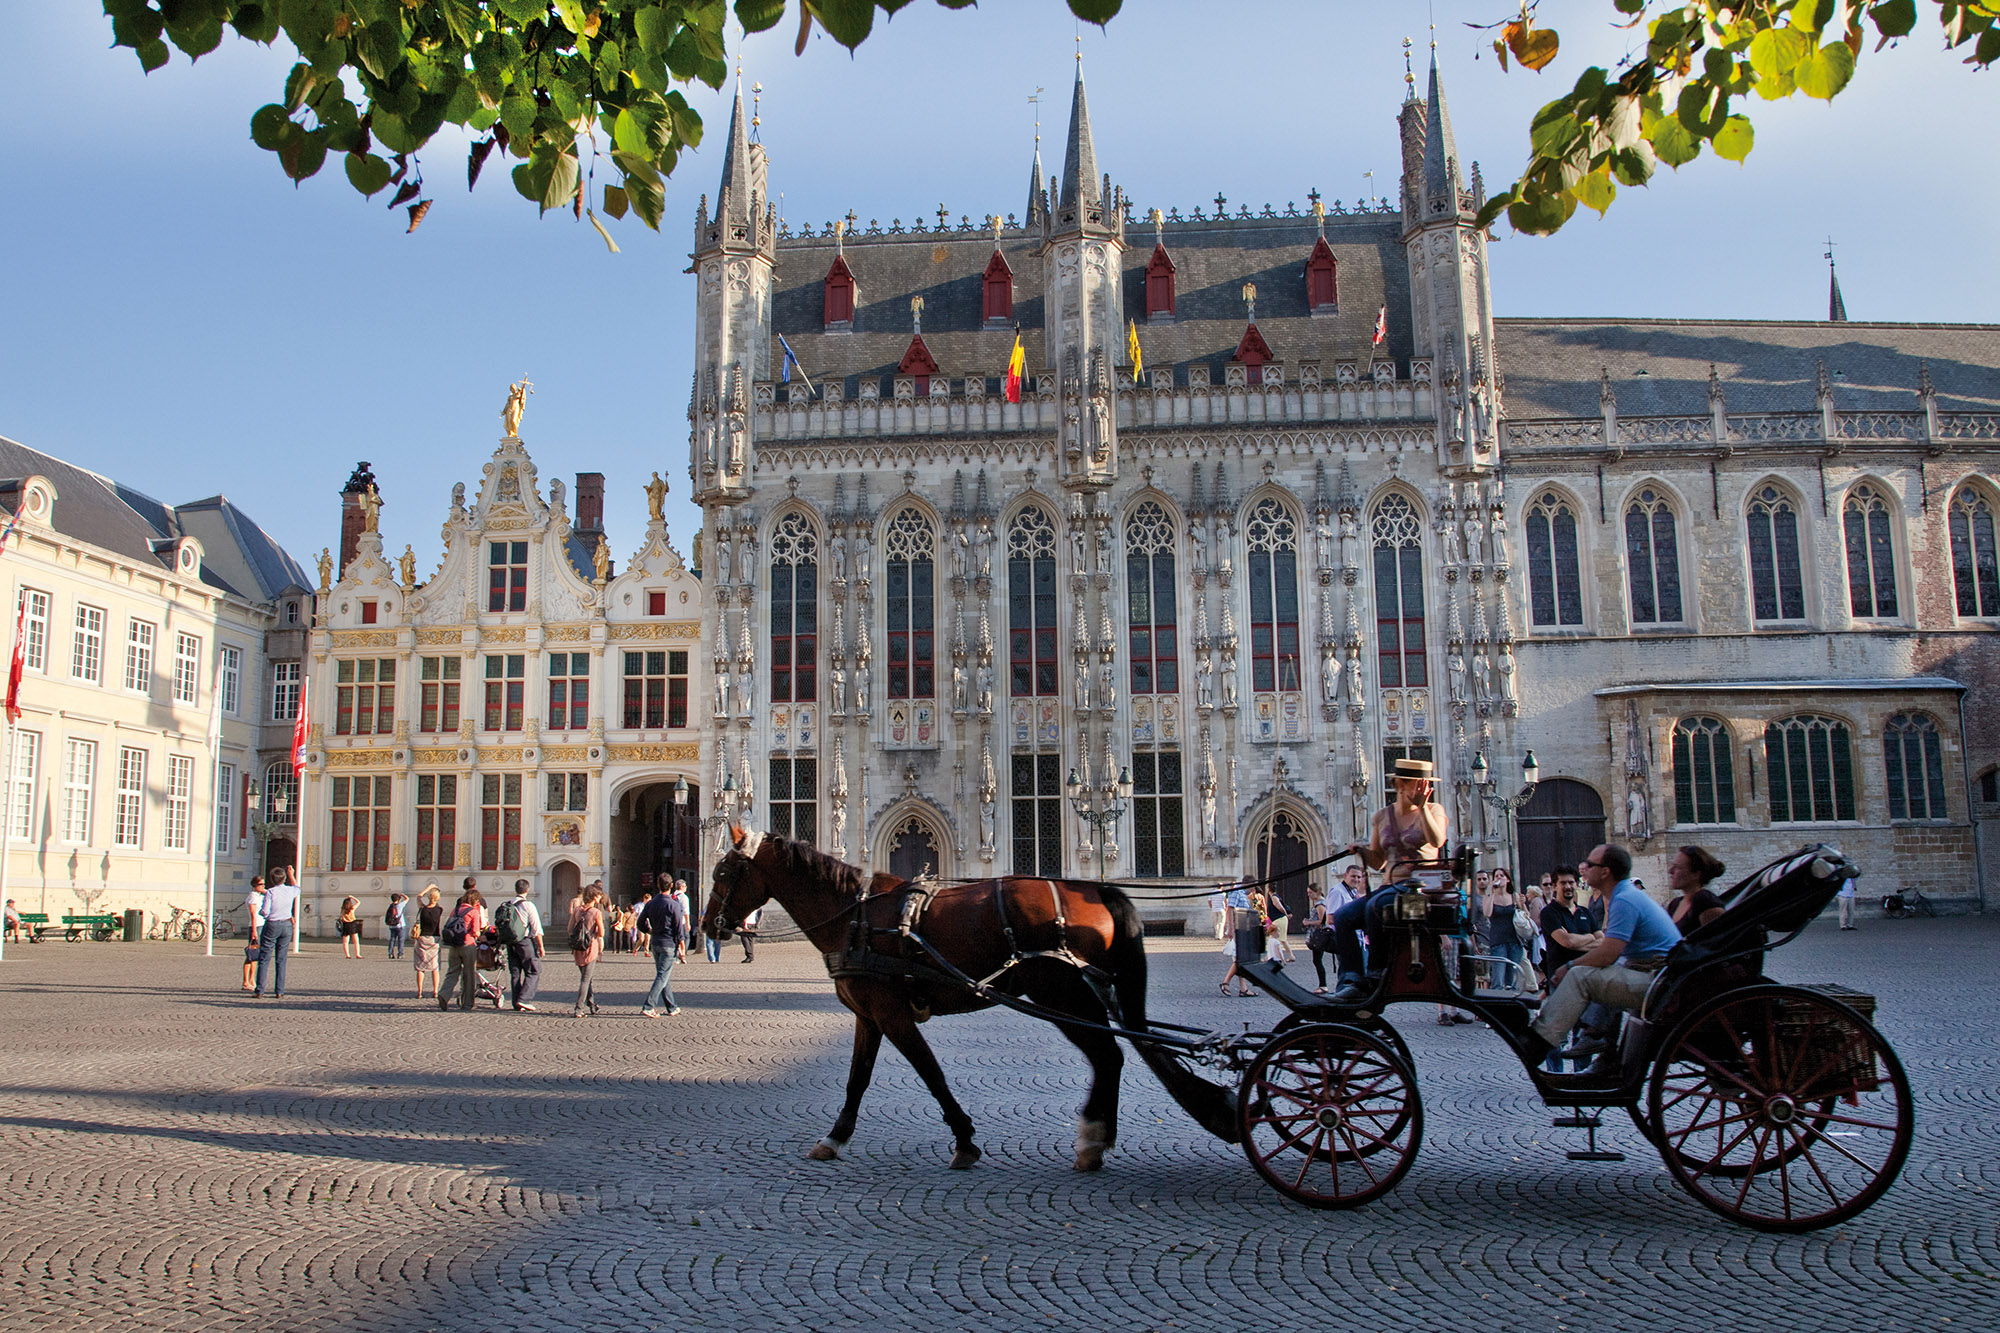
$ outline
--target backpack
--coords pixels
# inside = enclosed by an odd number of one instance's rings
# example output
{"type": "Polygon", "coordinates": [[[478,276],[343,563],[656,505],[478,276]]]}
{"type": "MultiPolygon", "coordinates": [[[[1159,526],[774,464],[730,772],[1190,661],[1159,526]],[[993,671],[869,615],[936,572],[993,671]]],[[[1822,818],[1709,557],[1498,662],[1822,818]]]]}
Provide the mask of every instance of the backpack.
{"type": "Polygon", "coordinates": [[[589,950],[593,941],[593,937],[589,929],[591,910],[572,912],[567,943],[573,952],[584,952],[589,950]]]}
{"type": "Polygon", "coordinates": [[[463,947],[468,941],[470,908],[462,905],[455,909],[451,916],[444,922],[440,932],[440,940],[443,945],[454,948],[463,947]]]}
{"type": "Polygon", "coordinates": [[[510,900],[496,909],[493,922],[499,943],[506,945],[518,945],[528,942],[526,915],[518,900],[510,900]]]}
{"type": "Polygon", "coordinates": [[[384,924],[391,927],[400,926],[400,904],[393,903],[385,910],[384,924]]]}

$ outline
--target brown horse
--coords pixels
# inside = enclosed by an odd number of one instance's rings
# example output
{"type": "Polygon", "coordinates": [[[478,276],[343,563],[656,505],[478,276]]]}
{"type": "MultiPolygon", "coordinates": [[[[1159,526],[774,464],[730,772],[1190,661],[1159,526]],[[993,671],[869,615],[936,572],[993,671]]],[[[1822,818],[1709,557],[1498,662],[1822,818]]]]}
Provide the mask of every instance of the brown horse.
{"type": "MultiPolygon", "coordinates": [[[[918,1023],[932,1015],[974,1012],[997,1003],[940,977],[934,961],[902,930],[906,905],[923,890],[891,876],[866,872],[793,840],[732,827],[733,849],[718,862],[704,930],[725,941],[748,914],[775,898],[825,957],[839,997],[857,1018],[845,1104],[829,1133],[810,1152],[816,1160],[833,1160],[850,1139],[885,1035],[912,1065],[938,1103],[955,1140],[951,1168],[964,1170],[979,1159],[973,1124],[952,1094],[918,1023]],[[848,950],[858,940],[873,959],[864,970],[848,950]]],[[[1078,1171],[1097,1171],[1116,1138],[1121,1052],[1113,1035],[1094,1026],[1111,1021],[1102,994],[1112,996],[1120,1026],[1144,1030],[1146,969],[1141,918],[1130,900],[1116,888],[1085,882],[1013,877],[938,887],[916,923],[916,933],[959,973],[1078,1021],[1051,1020],[1085,1055],[1094,1070],[1090,1091],[1079,1113],[1073,1166],[1078,1171]],[[1102,992],[1086,974],[1085,967],[1101,978],[1102,992]]],[[[1203,1122],[1230,1123],[1227,1094],[1140,1043],[1139,1054],[1203,1122]]]]}

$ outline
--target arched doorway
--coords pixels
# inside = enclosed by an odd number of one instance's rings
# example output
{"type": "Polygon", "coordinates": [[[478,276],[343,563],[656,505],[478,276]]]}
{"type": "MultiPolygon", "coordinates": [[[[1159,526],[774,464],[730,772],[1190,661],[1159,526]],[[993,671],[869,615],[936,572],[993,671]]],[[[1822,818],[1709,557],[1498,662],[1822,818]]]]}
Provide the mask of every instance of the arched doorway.
{"type": "Polygon", "coordinates": [[[701,896],[700,823],[700,791],[690,782],[685,806],[674,803],[674,779],[665,778],[626,789],[619,797],[609,822],[609,851],[605,888],[614,903],[626,904],[679,878],[688,883],[691,913],[699,916],[701,896]]]}
{"type": "Polygon", "coordinates": [[[1267,832],[1258,842],[1256,878],[1271,881],[1266,892],[1275,891],[1285,909],[1291,933],[1302,933],[1308,908],[1309,880],[1304,868],[1311,860],[1309,844],[1303,830],[1288,811],[1280,810],[1273,815],[1267,832]]]}
{"type": "Polygon", "coordinates": [[[581,871],[575,862],[565,860],[554,863],[550,873],[551,904],[550,927],[554,933],[567,934],[573,900],[581,888],[582,878],[581,871]]]}
{"type": "Polygon", "coordinates": [[[888,845],[888,872],[905,880],[914,880],[927,876],[938,877],[942,875],[943,859],[936,833],[928,822],[914,815],[907,815],[893,827],[888,845]]]}
{"type": "Polygon", "coordinates": [[[1517,817],[1519,865],[1516,869],[1521,881],[1532,883],[1559,864],[1577,865],[1607,836],[1603,801],[1590,785],[1569,778],[1543,779],[1517,817]]]}
{"type": "Polygon", "coordinates": [[[277,869],[288,866],[297,866],[298,862],[296,843],[290,838],[283,836],[272,836],[266,844],[264,874],[268,882],[277,869]]]}

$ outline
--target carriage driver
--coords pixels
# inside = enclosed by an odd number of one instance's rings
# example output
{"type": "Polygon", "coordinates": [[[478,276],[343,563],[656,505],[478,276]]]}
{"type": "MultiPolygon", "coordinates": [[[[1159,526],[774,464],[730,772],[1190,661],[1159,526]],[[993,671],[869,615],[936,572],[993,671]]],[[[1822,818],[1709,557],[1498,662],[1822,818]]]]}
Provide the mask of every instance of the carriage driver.
{"type": "MultiPolygon", "coordinates": [[[[1556,989],[1542,1006],[1528,1038],[1528,1064],[1537,1064],[1566,1039],[1588,1005],[1598,1003],[1632,1012],[1640,1011],[1654,979],[1682,934],[1667,912],[1631,879],[1632,861],[1630,851],[1618,845],[1598,845],[1583,864],[1583,875],[1595,898],[1606,899],[1601,942],[1550,977],[1556,989]]],[[[1616,1051],[1607,1051],[1581,1076],[1598,1077],[1619,1072],[1616,1051]]]]}
{"type": "MultiPolygon", "coordinates": [[[[1374,814],[1369,844],[1351,843],[1342,854],[1359,854],[1366,865],[1384,873],[1382,885],[1392,884],[1422,863],[1436,861],[1448,836],[1446,808],[1432,799],[1434,770],[1430,760],[1403,758],[1396,760],[1394,776],[1395,798],[1390,805],[1374,814]]],[[[1336,1003],[1352,1003],[1367,997],[1364,956],[1359,934],[1366,921],[1366,897],[1345,904],[1332,916],[1340,984],[1332,999],[1336,1003]]]]}

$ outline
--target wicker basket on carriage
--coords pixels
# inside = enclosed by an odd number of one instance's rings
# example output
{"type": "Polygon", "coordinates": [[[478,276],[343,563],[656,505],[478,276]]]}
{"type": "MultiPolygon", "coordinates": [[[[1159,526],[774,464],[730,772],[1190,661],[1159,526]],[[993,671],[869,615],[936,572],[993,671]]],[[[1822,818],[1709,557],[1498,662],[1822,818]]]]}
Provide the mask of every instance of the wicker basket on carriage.
{"type": "MultiPolygon", "coordinates": [[[[1847,1096],[1878,1089],[1882,1078],[1871,1046],[1862,1032],[1833,1021],[1827,1010],[1797,1001],[1779,1000],[1775,1024],[1781,1038],[1802,1037],[1801,1049],[1810,1061],[1824,1060],[1824,1071],[1813,1074],[1803,1094],[1810,1097],[1847,1096]]],[[[1837,984],[1825,983],[1799,987],[1844,1004],[1872,1024],[1877,998],[1837,984]]]]}

